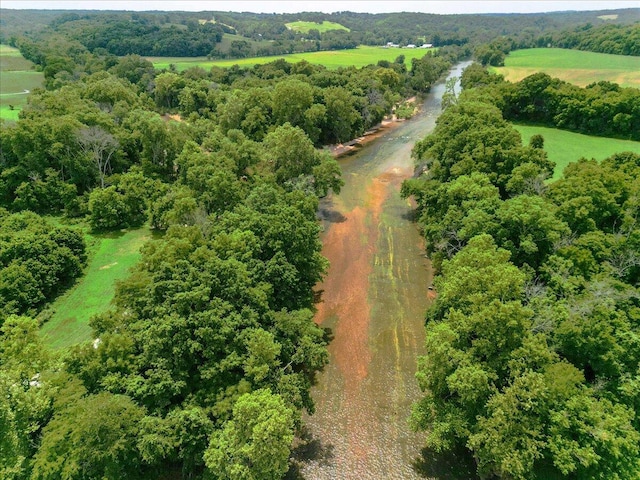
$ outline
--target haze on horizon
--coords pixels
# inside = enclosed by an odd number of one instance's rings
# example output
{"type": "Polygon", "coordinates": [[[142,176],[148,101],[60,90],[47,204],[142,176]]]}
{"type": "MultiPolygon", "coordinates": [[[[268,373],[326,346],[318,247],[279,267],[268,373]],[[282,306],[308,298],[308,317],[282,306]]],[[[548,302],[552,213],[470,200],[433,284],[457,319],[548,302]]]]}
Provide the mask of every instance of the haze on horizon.
{"type": "Polygon", "coordinates": [[[586,11],[640,8],[638,0],[598,0],[562,0],[540,0],[533,2],[528,1],[500,0],[481,1],[477,0],[440,0],[434,1],[398,0],[393,1],[373,0],[348,0],[344,1],[328,0],[313,0],[304,2],[289,0],[272,1],[256,0],[216,0],[210,1],[194,0],[16,0],[3,0],[1,8],[16,9],[70,10],[118,10],[141,11],[226,11],[264,13],[284,13],[317,12],[330,13],[344,11],[367,13],[414,12],[445,14],[500,13],[536,13],[566,11],[586,11]]]}

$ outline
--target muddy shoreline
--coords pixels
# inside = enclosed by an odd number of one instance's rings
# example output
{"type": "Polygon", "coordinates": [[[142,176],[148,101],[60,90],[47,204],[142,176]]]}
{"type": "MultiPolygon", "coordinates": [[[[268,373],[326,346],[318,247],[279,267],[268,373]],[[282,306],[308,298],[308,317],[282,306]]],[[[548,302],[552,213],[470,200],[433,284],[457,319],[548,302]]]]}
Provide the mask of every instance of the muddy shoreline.
{"type": "Polygon", "coordinates": [[[394,119],[387,119],[366,132],[363,135],[345,143],[334,145],[330,145],[326,147],[334,158],[340,158],[354,153],[369,143],[379,138],[389,131],[397,128],[403,124],[406,120],[394,119]]]}
{"type": "MultiPolygon", "coordinates": [[[[365,132],[362,136],[353,139],[348,142],[335,145],[329,145],[324,148],[328,149],[334,158],[339,158],[354,153],[367,144],[379,138],[389,131],[399,127],[404,124],[407,120],[403,119],[398,119],[394,114],[384,118],[381,122],[365,132]]],[[[415,96],[405,100],[406,103],[416,104],[419,99],[415,96]]],[[[414,116],[420,112],[419,106],[414,107],[414,116]]]]}

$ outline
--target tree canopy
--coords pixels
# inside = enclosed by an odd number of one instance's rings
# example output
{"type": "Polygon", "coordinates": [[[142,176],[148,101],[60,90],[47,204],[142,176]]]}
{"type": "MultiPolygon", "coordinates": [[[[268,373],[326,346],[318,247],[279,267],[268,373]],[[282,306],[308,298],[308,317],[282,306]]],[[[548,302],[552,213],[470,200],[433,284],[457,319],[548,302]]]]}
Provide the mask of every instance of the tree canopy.
{"type": "MultiPolygon", "coordinates": [[[[640,473],[637,375],[640,358],[638,354],[638,260],[636,255],[638,228],[635,194],[640,173],[640,157],[630,152],[617,154],[599,163],[584,158],[568,166],[560,180],[548,182],[552,167],[544,154],[544,138],[535,138],[527,147],[499,111],[513,101],[512,92],[528,91],[514,110],[532,120],[548,114],[545,98],[559,82],[538,74],[504,88],[476,66],[465,71],[462,79],[466,91],[439,117],[434,133],[415,145],[413,154],[425,173],[404,183],[403,195],[416,197],[420,225],[439,274],[433,283],[438,296],[426,317],[426,354],[419,359],[417,378],[425,396],[413,406],[413,427],[427,431],[427,447],[440,452],[464,446],[475,456],[479,475],[521,479],[552,478],[636,478],[640,473]]],[[[621,90],[611,86],[614,97],[621,90]]],[[[585,89],[604,89],[605,84],[585,89]]]]}

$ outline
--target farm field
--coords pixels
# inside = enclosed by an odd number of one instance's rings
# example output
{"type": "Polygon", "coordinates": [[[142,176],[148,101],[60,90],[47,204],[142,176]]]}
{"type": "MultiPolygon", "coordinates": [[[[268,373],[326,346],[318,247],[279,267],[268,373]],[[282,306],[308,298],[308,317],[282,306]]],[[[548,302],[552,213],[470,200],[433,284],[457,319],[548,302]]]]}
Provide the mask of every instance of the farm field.
{"type": "Polygon", "coordinates": [[[422,58],[428,50],[418,48],[414,49],[361,46],[355,49],[331,51],[312,52],[286,55],[225,60],[211,60],[204,57],[147,57],[157,69],[169,68],[170,63],[174,65],[179,72],[192,67],[197,66],[208,69],[214,66],[223,67],[229,67],[236,65],[244,67],[268,63],[283,58],[287,61],[293,63],[305,60],[311,63],[323,65],[330,69],[353,66],[362,67],[371,64],[375,64],[380,60],[394,61],[400,55],[405,55],[405,61],[409,66],[412,58],[422,58]]]}
{"type": "Polygon", "coordinates": [[[640,88],[640,57],[607,54],[556,48],[537,48],[512,51],[506,58],[504,67],[491,67],[491,71],[501,74],[509,81],[516,82],[534,73],[541,71],[558,78],[583,87],[591,83],[603,80],[614,82],[626,87],[633,87],[640,88]]]}
{"type": "Polygon", "coordinates": [[[570,163],[578,160],[583,157],[600,161],[618,152],[631,151],[640,155],[640,142],[602,137],[590,136],[547,127],[512,124],[520,132],[524,144],[528,144],[530,138],[537,133],[544,137],[544,148],[550,159],[556,163],[553,179],[560,178],[565,167],[570,163]]]}
{"type": "Polygon", "coordinates": [[[18,49],[5,45],[0,45],[0,118],[14,121],[18,119],[18,114],[21,108],[26,104],[29,91],[42,85],[43,75],[41,72],[36,72],[33,68],[33,63],[22,57],[18,49]]]}
{"type": "Polygon", "coordinates": [[[289,29],[297,32],[308,33],[312,29],[318,30],[321,33],[328,31],[335,30],[341,30],[350,31],[350,29],[338,23],[333,22],[329,21],[323,21],[322,23],[318,23],[309,21],[297,21],[295,22],[286,23],[285,26],[289,29]]]}
{"type": "Polygon", "coordinates": [[[237,34],[224,33],[221,42],[217,45],[216,49],[222,52],[227,52],[230,50],[232,42],[237,41],[242,41],[247,43],[253,48],[257,48],[262,44],[259,42],[251,39],[237,34]]]}
{"type": "Polygon", "coordinates": [[[116,282],[127,278],[130,268],[140,259],[140,247],[153,236],[148,227],[124,232],[105,235],[85,236],[90,253],[85,275],[69,291],[57,299],[43,315],[49,317],[41,330],[47,344],[55,348],[61,348],[90,339],[91,331],[89,320],[93,315],[107,311],[114,295],[116,282]]]}

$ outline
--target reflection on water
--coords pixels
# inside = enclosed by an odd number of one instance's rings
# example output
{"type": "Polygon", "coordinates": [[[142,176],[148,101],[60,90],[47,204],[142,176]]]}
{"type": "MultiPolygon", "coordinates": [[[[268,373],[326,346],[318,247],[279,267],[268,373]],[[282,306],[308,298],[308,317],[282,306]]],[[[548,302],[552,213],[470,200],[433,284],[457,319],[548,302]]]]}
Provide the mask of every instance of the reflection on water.
{"type": "MultiPolygon", "coordinates": [[[[329,346],[330,362],[312,391],[316,404],[316,414],[306,418],[306,430],[299,440],[293,455],[295,466],[287,477],[293,479],[393,479],[448,478],[446,463],[440,464],[422,450],[423,436],[410,430],[407,421],[411,405],[420,395],[415,379],[416,359],[422,353],[424,336],[423,318],[430,301],[427,295],[432,273],[424,252],[422,240],[411,218],[412,206],[398,195],[402,181],[413,174],[413,164],[410,156],[412,145],[431,131],[440,112],[440,100],[445,86],[441,84],[434,87],[420,115],[385,134],[353,155],[341,161],[345,185],[340,195],[323,199],[319,213],[325,229],[323,236],[323,253],[332,263],[327,277],[319,288],[316,322],[332,332],[333,338],[329,346]]],[[[452,75],[460,76],[460,67],[452,75]]]]}

